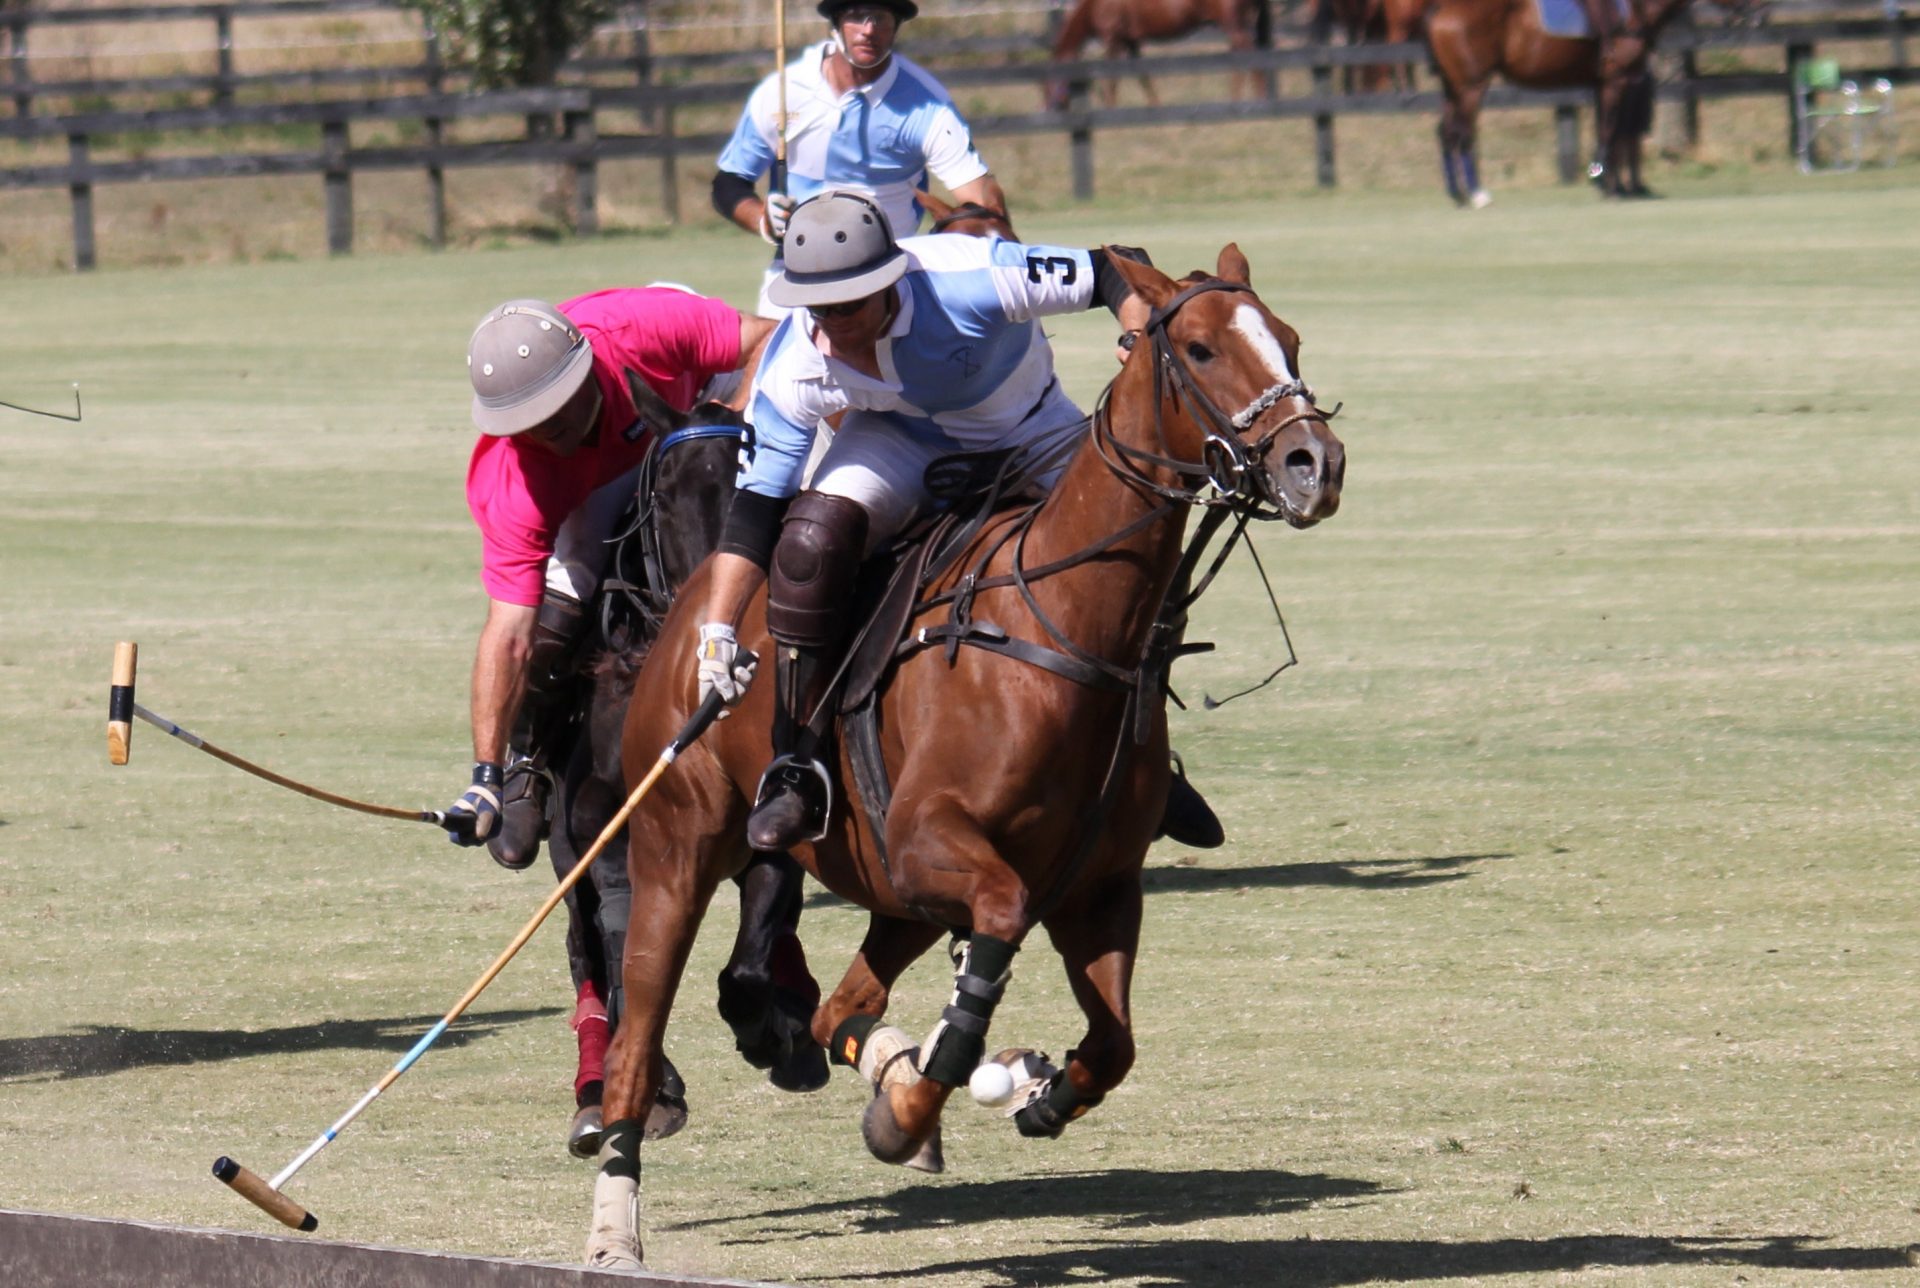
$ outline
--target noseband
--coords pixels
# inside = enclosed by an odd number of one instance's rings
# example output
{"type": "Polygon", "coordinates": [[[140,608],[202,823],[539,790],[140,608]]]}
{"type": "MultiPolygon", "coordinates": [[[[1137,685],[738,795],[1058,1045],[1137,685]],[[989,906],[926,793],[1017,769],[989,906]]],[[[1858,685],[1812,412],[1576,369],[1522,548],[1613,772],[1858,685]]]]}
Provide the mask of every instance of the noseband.
{"type": "Polygon", "coordinates": [[[1230,508],[1260,519],[1286,518],[1291,506],[1278,492],[1262,466],[1279,434],[1296,423],[1313,420],[1325,425],[1338,410],[1321,412],[1310,388],[1300,379],[1272,385],[1236,412],[1225,414],[1197,385],[1188,366],[1175,355],[1167,327],[1174,315],[1196,296],[1215,291],[1255,294],[1249,285],[1211,278],[1189,285],[1151,313],[1144,330],[1153,345],[1155,434],[1162,448],[1169,451],[1161,414],[1169,384],[1175,403],[1185,401],[1204,436],[1203,461],[1199,464],[1122,445],[1111,436],[1109,399],[1112,386],[1102,395],[1095,419],[1100,447],[1110,466],[1136,484],[1171,500],[1230,508]],[[1307,408],[1277,421],[1249,446],[1239,437],[1274,406],[1292,399],[1305,403],[1307,408]],[[1212,490],[1213,496],[1200,491],[1200,486],[1168,487],[1143,476],[1141,464],[1163,467],[1212,490]]]}

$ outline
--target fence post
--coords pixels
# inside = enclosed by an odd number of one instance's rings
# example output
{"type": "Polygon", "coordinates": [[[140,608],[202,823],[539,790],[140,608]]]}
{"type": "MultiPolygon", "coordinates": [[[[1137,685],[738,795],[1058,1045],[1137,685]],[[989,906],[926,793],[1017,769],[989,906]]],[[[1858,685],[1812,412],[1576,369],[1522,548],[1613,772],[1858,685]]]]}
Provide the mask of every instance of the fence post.
{"type": "Polygon", "coordinates": [[[1682,55],[1682,77],[1685,92],[1683,102],[1683,134],[1685,143],[1689,149],[1697,147],[1700,139],[1700,98],[1698,90],[1699,70],[1696,50],[1689,48],[1682,55]]]}
{"type": "Polygon", "coordinates": [[[444,166],[440,163],[439,152],[445,141],[443,119],[438,117],[427,117],[425,123],[428,142],[434,153],[427,170],[430,205],[429,243],[436,249],[443,249],[446,243],[447,221],[444,166]]]}
{"type": "Polygon", "coordinates": [[[90,166],[89,137],[84,134],[70,134],[69,139],[69,166],[74,246],[74,266],[77,271],[88,271],[96,268],[96,251],[90,166]]]}
{"type": "Polygon", "coordinates": [[[351,174],[347,158],[349,139],[347,121],[335,119],[323,123],[324,184],[327,245],[330,255],[350,254],[353,235],[353,218],[351,188],[351,174]]]}
{"type": "Polygon", "coordinates": [[[423,56],[426,88],[428,92],[436,95],[444,92],[444,66],[441,54],[439,37],[430,17],[423,16],[423,56]]]}
{"type": "MultiPolygon", "coordinates": [[[[1328,111],[1316,111],[1314,117],[1316,169],[1317,184],[1323,188],[1333,188],[1336,183],[1334,142],[1334,115],[1328,111]]],[[[1330,65],[1315,65],[1312,73],[1313,87],[1316,97],[1330,97],[1333,92],[1333,73],[1330,65]]]]}
{"type": "Polygon", "coordinates": [[[1572,105],[1562,104],[1554,108],[1556,131],[1557,159],[1559,180],[1564,186],[1578,183],[1583,168],[1579,158],[1579,110],[1572,105]]]}
{"type": "MultiPolygon", "coordinates": [[[[635,7],[635,16],[631,31],[631,58],[634,69],[636,86],[644,90],[653,84],[653,69],[645,1],[641,0],[635,7]]],[[[655,124],[655,108],[649,103],[641,106],[641,123],[650,127],[655,124]]],[[[776,0],[777,4],[785,0],[776,0]]]]}
{"type": "Polygon", "coordinates": [[[661,150],[661,199],[664,216],[670,225],[677,225],[681,222],[677,175],[676,119],[671,99],[660,105],[658,134],[661,150]]]}
{"type": "Polygon", "coordinates": [[[1804,63],[1813,57],[1814,49],[1813,45],[1796,43],[1786,46],[1786,79],[1787,83],[1786,108],[1788,136],[1786,156],[1790,159],[1797,156],[1800,139],[1798,115],[1794,88],[1804,63]]]}
{"type": "Polygon", "coordinates": [[[1094,194],[1094,172],[1093,139],[1090,115],[1090,82],[1083,78],[1070,83],[1068,110],[1073,123],[1070,130],[1070,155],[1073,197],[1079,201],[1092,201],[1094,194]]]}
{"type": "Polygon", "coordinates": [[[24,13],[17,13],[9,19],[10,42],[9,59],[12,83],[17,87],[13,97],[16,115],[23,118],[31,114],[33,95],[25,89],[30,80],[27,45],[28,18],[24,13]]]}
{"type": "Polygon", "coordinates": [[[575,183],[574,229],[577,236],[597,236],[597,133],[593,111],[590,106],[587,110],[571,110],[564,113],[564,129],[574,155],[572,166],[575,183]]]}
{"type": "Polygon", "coordinates": [[[224,5],[215,11],[217,58],[217,77],[213,98],[214,105],[218,107],[232,106],[233,98],[233,80],[235,72],[233,57],[232,34],[232,11],[224,5]]]}

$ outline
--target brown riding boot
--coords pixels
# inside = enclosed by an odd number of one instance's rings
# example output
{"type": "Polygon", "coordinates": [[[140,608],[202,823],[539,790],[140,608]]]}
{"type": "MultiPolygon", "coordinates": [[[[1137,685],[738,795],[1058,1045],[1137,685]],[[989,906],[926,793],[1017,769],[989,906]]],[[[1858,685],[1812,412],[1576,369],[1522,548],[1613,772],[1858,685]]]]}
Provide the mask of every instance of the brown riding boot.
{"type": "Polygon", "coordinates": [[[1176,760],[1176,769],[1171,779],[1167,799],[1156,835],[1193,848],[1204,849],[1216,848],[1224,843],[1224,829],[1218,817],[1206,800],[1187,778],[1184,769],[1176,760]]]}
{"type": "Polygon", "coordinates": [[[564,764],[575,728],[580,684],[574,672],[574,658],[587,627],[584,604],[550,589],[539,607],[528,671],[528,684],[513,731],[501,794],[502,804],[499,829],[488,842],[488,853],[502,866],[518,872],[532,865],[550,828],[549,804],[555,784],[551,765],[564,764]]]}
{"type": "Polygon", "coordinates": [[[516,754],[506,768],[499,828],[487,843],[489,854],[503,867],[516,871],[528,868],[539,855],[540,844],[550,831],[549,805],[553,784],[552,774],[530,758],[516,754]]]}

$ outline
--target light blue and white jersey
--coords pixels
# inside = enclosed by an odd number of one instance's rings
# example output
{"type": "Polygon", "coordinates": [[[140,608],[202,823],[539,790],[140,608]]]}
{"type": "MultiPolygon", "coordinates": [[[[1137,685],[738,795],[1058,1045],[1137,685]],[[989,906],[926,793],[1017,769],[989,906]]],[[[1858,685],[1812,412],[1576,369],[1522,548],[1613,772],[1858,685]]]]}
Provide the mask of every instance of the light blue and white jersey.
{"type": "MultiPolygon", "coordinates": [[[[808,48],[787,69],[787,193],[797,202],[831,187],[869,192],[889,218],[897,238],[913,234],[922,214],[913,197],[929,172],[950,190],[989,173],[971,142],[970,131],[942,85],[928,72],[896,52],[885,72],[873,82],[837,96],[825,79],[823,64],[833,45],[829,40],[808,48]]],[[[770,170],[775,157],[779,95],[776,76],[769,76],[754,89],[732,136],[718,159],[718,168],[756,180],[770,170]]]]}
{"type": "Polygon", "coordinates": [[[879,379],[819,352],[812,317],[802,309],[792,312],[776,328],[757,374],[751,404],[756,446],[753,462],[740,474],[739,487],[778,498],[796,494],[815,433],[826,419],[843,410],[882,414],[887,426],[928,448],[950,453],[1032,445],[1067,428],[1076,417],[1056,387],[1052,350],[1036,318],[1089,308],[1094,298],[1094,275],[1090,251],[953,235],[906,238],[899,245],[909,256],[908,272],[896,283],[898,313],[876,345],[879,379]]]}

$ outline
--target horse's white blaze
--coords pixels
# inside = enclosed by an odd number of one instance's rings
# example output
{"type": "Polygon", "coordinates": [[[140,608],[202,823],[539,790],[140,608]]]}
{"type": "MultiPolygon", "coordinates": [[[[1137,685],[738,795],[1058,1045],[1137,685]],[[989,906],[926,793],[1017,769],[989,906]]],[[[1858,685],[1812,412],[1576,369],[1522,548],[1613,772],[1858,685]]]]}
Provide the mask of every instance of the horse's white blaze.
{"type": "Polygon", "coordinates": [[[1275,384],[1293,383],[1297,378],[1291,369],[1282,346],[1258,310],[1251,305],[1242,303],[1235,308],[1231,327],[1244,337],[1276,377],[1275,384]]]}

